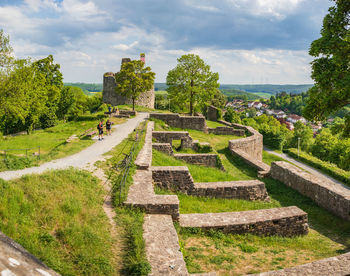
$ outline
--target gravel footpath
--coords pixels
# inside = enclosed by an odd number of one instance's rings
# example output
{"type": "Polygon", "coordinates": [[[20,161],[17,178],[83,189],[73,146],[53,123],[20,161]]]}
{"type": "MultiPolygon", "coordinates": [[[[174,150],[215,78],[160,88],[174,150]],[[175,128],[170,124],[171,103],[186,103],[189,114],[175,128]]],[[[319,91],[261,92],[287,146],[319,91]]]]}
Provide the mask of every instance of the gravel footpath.
{"type": "MultiPolygon", "coordinates": [[[[33,167],[20,170],[12,171],[8,171],[0,172],[0,178],[7,180],[15,179],[27,174],[40,174],[47,170],[54,169],[65,169],[71,167],[82,168],[89,167],[97,161],[103,159],[103,154],[109,151],[117,145],[124,139],[137,127],[139,123],[148,118],[148,113],[139,113],[135,118],[129,119],[125,123],[113,126],[115,129],[111,135],[112,136],[105,136],[104,140],[101,141],[97,141],[92,145],[85,149],[80,152],[73,155],[51,161],[43,164],[37,167],[33,167]]],[[[97,140],[97,136],[92,139],[97,140]]]]}

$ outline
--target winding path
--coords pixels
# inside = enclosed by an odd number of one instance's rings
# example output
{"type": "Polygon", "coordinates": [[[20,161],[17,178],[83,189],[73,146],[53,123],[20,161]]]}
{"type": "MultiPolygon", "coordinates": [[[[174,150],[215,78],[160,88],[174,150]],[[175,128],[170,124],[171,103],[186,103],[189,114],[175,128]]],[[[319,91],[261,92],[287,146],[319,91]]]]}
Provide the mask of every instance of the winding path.
{"type": "Polygon", "coordinates": [[[0,172],[0,178],[5,180],[9,180],[19,178],[24,175],[34,173],[38,174],[42,173],[47,170],[54,169],[65,169],[70,167],[83,168],[88,167],[92,165],[97,161],[103,159],[103,154],[109,151],[118,144],[124,139],[137,127],[139,123],[146,119],[148,117],[148,113],[139,113],[135,118],[129,119],[125,123],[113,126],[116,130],[109,136],[105,136],[105,139],[102,141],[97,141],[92,145],[76,154],[72,155],[59,159],[54,160],[43,164],[37,167],[33,167],[20,170],[12,171],[8,171],[0,172]]]}
{"type": "Polygon", "coordinates": [[[346,188],[349,189],[349,186],[346,186],[345,184],[338,180],[330,176],[325,174],[318,170],[310,166],[300,162],[301,161],[294,160],[296,159],[290,157],[286,154],[282,153],[278,153],[264,146],[264,150],[269,153],[280,157],[301,168],[318,177],[325,180],[334,182],[341,185],[346,188]]]}

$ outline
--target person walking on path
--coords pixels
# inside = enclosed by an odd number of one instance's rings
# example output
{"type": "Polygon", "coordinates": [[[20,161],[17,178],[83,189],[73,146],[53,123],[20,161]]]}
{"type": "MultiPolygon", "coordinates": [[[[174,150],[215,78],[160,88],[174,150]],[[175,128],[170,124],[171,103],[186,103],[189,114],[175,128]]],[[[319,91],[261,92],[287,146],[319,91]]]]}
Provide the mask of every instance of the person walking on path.
{"type": "Polygon", "coordinates": [[[111,128],[112,122],[108,119],[106,123],[106,131],[107,135],[111,135],[111,128]]]}
{"type": "Polygon", "coordinates": [[[99,132],[99,136],[98,134],[99,139],[98,140],[100,141],[104,139],[103,136],[103,120],[101,120],[97,127],[97,128],[99,132]]]}

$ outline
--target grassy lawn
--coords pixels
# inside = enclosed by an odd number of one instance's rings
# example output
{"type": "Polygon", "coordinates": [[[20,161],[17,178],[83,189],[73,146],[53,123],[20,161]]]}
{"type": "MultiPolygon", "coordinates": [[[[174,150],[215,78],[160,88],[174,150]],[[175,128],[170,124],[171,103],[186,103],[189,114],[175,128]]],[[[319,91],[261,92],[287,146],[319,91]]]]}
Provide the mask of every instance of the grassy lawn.
{"type": "MultiPolygon", "coordinates": [[[[65,142],[69,137],[75,134],[78,136],[89,129],[95,130],[99,120],[94,116],[83,117],[78,121],[72,121],[65,123],[61,123],[53,127],[36,131],[29,135],[9,136],[4,139],[0,140],[0,150],[13,149],[18,149],[35,148],[32,150],[28,151],[28,159],[25,155],[25,151],[13,151],[12,150],[7,162],[4,161],[1,154],[0,165],[0,171],[12,169],[20,169],[37,165],[55,159],[61,158],[78,152],[94,143],[94,141],[86,137],[81,137],[69,143],[65,142]],[[38,153],[38,148],[40,145],[40,160],[35,156],[33,156],[33,153],[38,153]]],[[[111,118],[111,121],[115,124],[119,124],[125,122],[125,119],[117,118],[111,118]]]]}
{"type": "MultiPolygon", "coordinates": [[[[229,212],[291,206],[295,205],[308,213],[310,231],[307,236],[291,238],[273,237],[260,237],[252,235],[239,235],[225,234],[216,231],[204,232],[197,229],[184,229],[177,227],[181,247],[189,272],[195,273],[215,271],[222,275],[235,275],[261,272],[295,266],[350,251],[350,223],[339,218],[319,207],[310,199],[301,195],[297,192],[280,182],[270,178],[265,178],[263,180],[272,202],[219,199],[189,196],[177,192],[180,202],[180,213],[229,212]]],[[[220,157],[225,168],[226,172],[216,169],[187,164],[157,151],[153,151],[153,165],[187,165],[195,182],[241,180],[256,179],[256,170],[250,167],[240,159],[232,156],[227,147],[228,140],[236,138],[220,135],[209,135],[198,131],[188,130],[193,138],[202,142],[209,141],[220,157]]],[[[268,164],[282,159],[278,157],[263,151],[263,161],[268,164]]],[[[157,189],[156,193],[167,194],[171,192],[157,189]]]]}
{"type": "Polygon", "coordinates": [[[206,120],[206,123],[209,128],[213,128],[225,126],[226,125],[220,124],[222,123],[212,121],[206,120]]]}
{"type": "Polygon", "coordinates": [[[110,225],[102,207],[105,193],[99,183],[98,179],[83,171],[71,169],[69,170],[53,171],[38,175],[25,176],[20,179],[7,182],[0,180],[0,230],[20,244],[50,267],[63,275],[114,275],[114,268],[112,252],[112,241],[110,235],[110,225]]]}

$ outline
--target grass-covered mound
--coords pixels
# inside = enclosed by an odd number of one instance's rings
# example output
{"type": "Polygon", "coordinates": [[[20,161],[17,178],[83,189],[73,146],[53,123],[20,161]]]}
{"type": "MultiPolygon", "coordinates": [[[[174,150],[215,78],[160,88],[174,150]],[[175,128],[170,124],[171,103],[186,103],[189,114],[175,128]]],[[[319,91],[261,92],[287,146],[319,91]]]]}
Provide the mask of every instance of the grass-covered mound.
{"type": "Polygon", "coordinates": [[[103,211],[102,206],[105,194],[97,179],[86,172],[73,169],[54,171],[47,172],[41,175],[35,175],[25,176],[20,179],[7,182],[0,181],[0,230],[23,246],[31,253],[42,260],[45,264],[63,275],[112,275],[114,271],[111,251],[112,243],[110,235],[110,225],[106,216],[103,211]]]}

